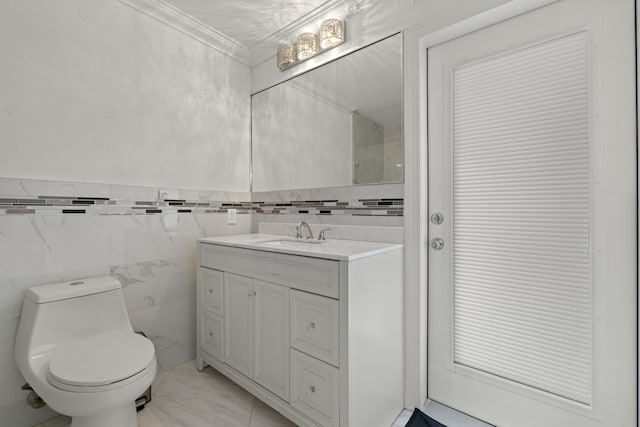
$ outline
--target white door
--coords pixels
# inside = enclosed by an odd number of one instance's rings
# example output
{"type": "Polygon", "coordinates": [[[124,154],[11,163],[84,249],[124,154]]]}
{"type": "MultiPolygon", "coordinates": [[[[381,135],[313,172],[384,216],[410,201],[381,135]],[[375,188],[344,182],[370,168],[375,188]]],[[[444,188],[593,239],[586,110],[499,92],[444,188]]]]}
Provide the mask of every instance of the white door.
{"type": "Polygon", "coordinates": [[[266,388],[285,400],[289,400],[289,288],[257,280],[254,283],[255,296],[254,331],[254,379],[266,388]]]}
{"type": "Polygon", "coordinates": [[[253,326],[253,303],[254,297],[253,280],[249,278],[224,272],[224,362],[249,377],[253,376],[253,352],[252,348],[253,326]]]}
{"type": "Polygon", "coordinates": [[[636,177],[634,7],[633,0],[564,0],[428,49],[429,240],[436,248],[429,249],[428,397],[499,426],[587,427],[592,426],[630,427],[636,425],[636,177]]]}

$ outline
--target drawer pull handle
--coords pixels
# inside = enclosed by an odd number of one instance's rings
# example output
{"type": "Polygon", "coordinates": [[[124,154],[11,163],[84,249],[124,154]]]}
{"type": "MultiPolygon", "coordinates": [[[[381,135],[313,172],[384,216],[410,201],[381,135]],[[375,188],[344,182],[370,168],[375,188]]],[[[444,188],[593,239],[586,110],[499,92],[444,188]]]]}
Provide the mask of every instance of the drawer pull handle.
{"type": "Polygon", "coordinates": [[[315,386],[311,386],[310,389],[311,393],[315,393],[316,389],[315,386]]]}
{"type": "Polygon", "coordinates": [[[256,291],[248,291],[247,295],[250,297],[252,297],[256,295],[256,291]]]}

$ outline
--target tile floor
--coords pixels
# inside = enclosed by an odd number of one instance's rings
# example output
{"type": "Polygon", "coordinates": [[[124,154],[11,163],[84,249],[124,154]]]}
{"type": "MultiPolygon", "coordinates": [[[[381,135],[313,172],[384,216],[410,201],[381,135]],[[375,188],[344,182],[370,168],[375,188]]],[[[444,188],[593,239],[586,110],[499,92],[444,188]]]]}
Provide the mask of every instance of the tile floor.
{"type": "MultiPolygon", "coordinates": [[[[158,374],[152,386],[152,400],[138,415],[138,427],[294,427],[294,424],[215,370],[209,367],[199,373],[195,367],[195,361],[191,361],[168,371],[158,374]]],[[[70,417],[59,416],[38,425],[36,427],[66,427],[70,425],[70,417]]]]}
{"type": "MultiPolygon", "coordinates": [[[[217,371],[208,366],[202,373],[196,370],[195,361],[191,361],[165,372],[158,374],[152,386],[152,400],[138,415],[138,427],[296,427],[294,424],[217,371]]],[[[427,401],[422,410],[433,418],[450,427],[490,427],[489,425],[432,401],[427,401]]],[[[33,427],[69,427],[71,418],[58,416],[33,427]]],[[[404,409],[391,427],[404,427],[412,412],[404,409]]]]}

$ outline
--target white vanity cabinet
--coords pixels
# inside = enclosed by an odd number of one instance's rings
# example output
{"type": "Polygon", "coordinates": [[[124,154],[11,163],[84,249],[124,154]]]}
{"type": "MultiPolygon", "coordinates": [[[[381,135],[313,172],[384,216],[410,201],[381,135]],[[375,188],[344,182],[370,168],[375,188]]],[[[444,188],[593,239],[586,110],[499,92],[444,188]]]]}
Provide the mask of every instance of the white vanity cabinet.
{"type": "Polygon", "coordinates": [[[307,248],[263,248],[260,243],[268,237],[262,235],[199,239],[198,264],[198,324],[197,361],[199,370],[209,364],[300,426],[361,427],[388,427],[403,408],[403,253],[402,246],[367,242],[334,242],[307,248]]]}

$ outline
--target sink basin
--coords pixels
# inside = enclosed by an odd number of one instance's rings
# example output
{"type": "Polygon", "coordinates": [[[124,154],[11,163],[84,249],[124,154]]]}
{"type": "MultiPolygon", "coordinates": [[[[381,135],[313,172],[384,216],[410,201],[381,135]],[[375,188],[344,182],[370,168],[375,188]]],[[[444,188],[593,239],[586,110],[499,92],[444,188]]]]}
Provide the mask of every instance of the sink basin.
{"type": "Polygon", "coordinates": [[[301,246],[313,245],[322,244],[327,242],[327,240],[303,239],[284,238],[280,239],[269,240],[258,242],[261,246],[262,244],[272,246],[290,247],[301,246]]]}

